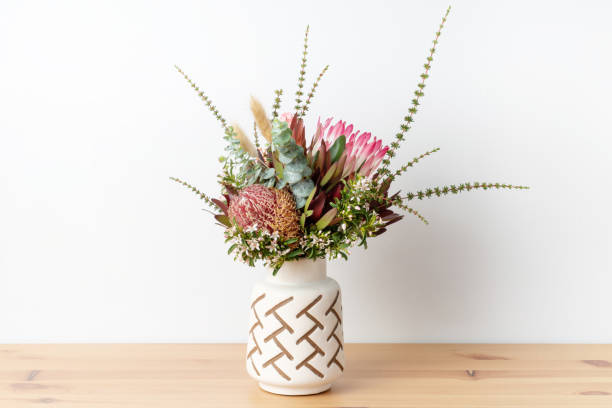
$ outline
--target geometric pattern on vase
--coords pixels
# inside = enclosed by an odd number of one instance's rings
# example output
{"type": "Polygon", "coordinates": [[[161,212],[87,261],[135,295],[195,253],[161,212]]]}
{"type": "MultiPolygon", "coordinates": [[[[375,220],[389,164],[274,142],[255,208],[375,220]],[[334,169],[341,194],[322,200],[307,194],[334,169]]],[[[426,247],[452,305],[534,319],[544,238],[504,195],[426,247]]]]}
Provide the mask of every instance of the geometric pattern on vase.
{"type": "Polygon", "coordinates": [[[305,298],[304,296],[276,296],[272,293],[254,293],[250,309],[250,326],[246,360],[257,377],[265,376],[269,378],[273,373],[279,382],[289,383],[298,376],[302,378],[310,376],[322,379],[331,375],[335,377],[344,370],[341,291],[337,289],[332,292],[314,294],[305,298]]]}

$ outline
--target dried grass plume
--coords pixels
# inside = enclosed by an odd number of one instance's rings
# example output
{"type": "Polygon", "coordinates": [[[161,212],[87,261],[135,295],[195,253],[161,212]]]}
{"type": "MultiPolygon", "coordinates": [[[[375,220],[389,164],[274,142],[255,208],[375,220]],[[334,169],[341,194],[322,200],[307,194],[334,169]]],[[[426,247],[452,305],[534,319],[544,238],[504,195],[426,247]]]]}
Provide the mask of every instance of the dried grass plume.
{"type": "Polygon", "coordinates": [[[249,138],[240,127],[238,124],[234,123],[233,122],[232,127],[236,135],[236,137],[240,142],[241,148],[248,153],[253,157],[257,157],[257,152],[256,148],[249,138]]]}
{"type": "Polygon", "coordinates": [[[265,139],[270,143],[272,139],[271,134],[271,124],[261,103],[255,98],[251,95],[250,103],[250,107],[256,122],[261,132],[265,139]]]}

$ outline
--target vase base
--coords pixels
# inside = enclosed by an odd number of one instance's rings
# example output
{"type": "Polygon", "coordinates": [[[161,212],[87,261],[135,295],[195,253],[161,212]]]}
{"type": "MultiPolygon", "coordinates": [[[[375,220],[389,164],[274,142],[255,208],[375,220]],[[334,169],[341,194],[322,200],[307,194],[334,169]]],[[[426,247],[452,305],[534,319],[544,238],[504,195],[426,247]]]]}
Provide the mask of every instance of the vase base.
{"type": "Polygon", "coordinates": [[[325,384],[320,386],[308,387],[294,387],[280,386],[265,384],[260,382],[259,387],[265,391],[275,394],[284,395],[307,395],[318,394],[326,391],[331,388],[331,384],[325,384]]]}

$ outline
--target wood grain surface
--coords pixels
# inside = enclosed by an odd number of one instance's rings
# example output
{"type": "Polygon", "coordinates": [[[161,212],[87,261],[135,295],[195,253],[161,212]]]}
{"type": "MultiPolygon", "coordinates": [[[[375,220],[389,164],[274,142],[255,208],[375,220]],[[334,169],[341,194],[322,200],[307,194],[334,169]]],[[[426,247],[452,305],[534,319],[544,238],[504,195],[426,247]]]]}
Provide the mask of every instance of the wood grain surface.
{"type": "Polygon", "coordinates": [[[544,407],[553,408],[612,407],[612,345],[478,345],[426,344],[346,344],[347,367],[344,375],[327,393],[303,397],[284,397],[262,392],[244,370],[245,346],[241,344],[176,344],[80,345],[0,345],[0,408],[36,407],[150,408],[169,407],[177,408],[206,407],[323,407],[327,408],[388,407],[458,407],[481,408],[514,407],[544,407]]]}

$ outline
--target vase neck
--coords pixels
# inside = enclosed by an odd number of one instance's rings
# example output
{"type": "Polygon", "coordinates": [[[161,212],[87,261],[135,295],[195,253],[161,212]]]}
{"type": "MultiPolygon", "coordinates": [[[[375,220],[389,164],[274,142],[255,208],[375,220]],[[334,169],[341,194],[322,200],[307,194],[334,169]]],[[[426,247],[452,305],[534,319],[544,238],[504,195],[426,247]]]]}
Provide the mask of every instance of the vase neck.
{"type": "Polygon", "coordinates": [[[273,283],[285,285],[294,285],[318,281],[327,277],[326,266],[326,261],[323,259],[310,260],[312,259],[301,259],[296,261],[286,261],[276,275],[273,275],[271,270],[267,276],[267,281],[273,283]]]}

